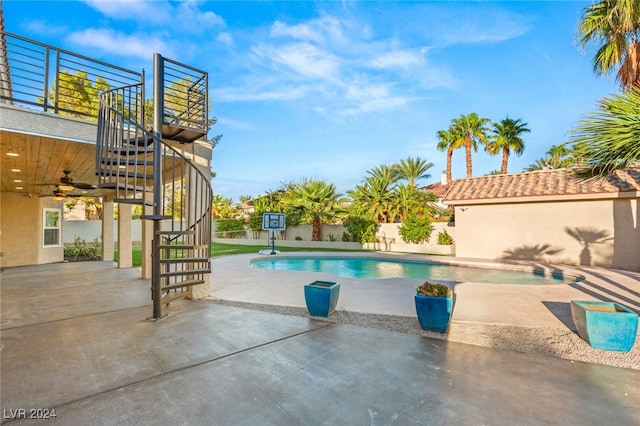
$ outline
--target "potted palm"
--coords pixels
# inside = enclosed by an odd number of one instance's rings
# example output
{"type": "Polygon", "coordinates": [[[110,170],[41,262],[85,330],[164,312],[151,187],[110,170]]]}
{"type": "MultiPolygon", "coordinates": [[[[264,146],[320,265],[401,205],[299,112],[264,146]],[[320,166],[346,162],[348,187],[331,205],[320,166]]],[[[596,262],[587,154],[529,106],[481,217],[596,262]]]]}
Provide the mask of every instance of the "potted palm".
{"type": "Polygon", "coordinates": [[[310,315],[315,316],[328,317],[335,309],[339,297],[340,285],[338,282],[324,281],[315,281],[305,285],[304,289],[306,305],[310,315]]]}
{"type": "Polygon", "coordinates": [[[452,302],[451,300],[452,292],[450,288],[444,285],[440,284],[425,282],[416,288],[415,301],[416,311],[421,327],[425,330],[443,333],[447,331],[450,322],[452,307],[452,302]]]}

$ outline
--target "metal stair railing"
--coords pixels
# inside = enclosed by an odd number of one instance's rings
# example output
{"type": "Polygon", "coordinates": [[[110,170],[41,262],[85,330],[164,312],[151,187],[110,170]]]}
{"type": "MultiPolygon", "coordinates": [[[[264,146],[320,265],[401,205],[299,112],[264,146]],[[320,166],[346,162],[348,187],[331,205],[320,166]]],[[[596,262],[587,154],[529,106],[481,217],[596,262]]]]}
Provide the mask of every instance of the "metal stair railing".
{"type": "Polygon", "coordinates": [[[154,303],[154,319],[162,317],[161,305],[165,305],[176,298],[185,297],[190,286],[206,282],[204,275],[210,273],[211,227],[211,205],[213,196],[209,178],[194,162],[178,150],[144,127],[144,93],[142,85],[130,85],[103,92],[100,97],[100,104],[96,158],[96,168],[100,187],[116,190],[115,202],[138,204],[153,207],[155,213],[142,218],[155,221],[153,243],[152,296],[154,303]],[[154,156],[159,157],[159,174],[154,165],[154,156]]]}

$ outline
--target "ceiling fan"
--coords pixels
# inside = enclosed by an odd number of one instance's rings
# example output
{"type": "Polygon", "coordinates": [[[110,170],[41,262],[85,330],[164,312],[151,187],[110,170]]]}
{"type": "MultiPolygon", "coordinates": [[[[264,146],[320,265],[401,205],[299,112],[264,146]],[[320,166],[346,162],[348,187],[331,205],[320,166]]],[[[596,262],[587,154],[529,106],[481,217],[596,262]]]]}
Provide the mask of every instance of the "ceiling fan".
{"type": "Polygon", "coordinates": [[[88,190],[97,188],[93,184],[78,182],[74,182],[70,175],[71,171],[65,170],[63,171],[64,175],[60,179],[60,184],[58,184],[58,189],[61,191],[70,191],[76,188],[88,190]]]}
{"type": "Polygon", "coordinates": [[[74,195],[65,194],[64,190],[65,191],[71,191],[75,189],[91,190],[96,188],[93,184],[78,182],[74,182],[70,175],[71,171],[65,170],[63,171],[64,175],[60,179],[60,183],[44,184],[45,185],[54,185],[55,188],[51,196],[55,200],[61,200],[66,197],[73,196],[78,196],[74,195]]]}

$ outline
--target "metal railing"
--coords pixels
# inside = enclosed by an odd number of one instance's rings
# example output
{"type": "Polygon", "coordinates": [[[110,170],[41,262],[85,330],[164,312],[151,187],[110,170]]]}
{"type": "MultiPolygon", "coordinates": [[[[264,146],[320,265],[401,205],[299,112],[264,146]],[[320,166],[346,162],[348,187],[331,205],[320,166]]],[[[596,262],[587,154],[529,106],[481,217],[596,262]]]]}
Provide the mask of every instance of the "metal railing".
{"type": "Polygon", "coordinates": [[[162,117],[164,123],[186,128],[203,130],[206,134],[208,127],[208,104],[207,95],[208,91],[206,74],[199,70],[163,57],[163,86],[164,100],[162,117]]]}
{"type": "Polygon", "coordinates": [[[101,91],[143,82],[144,73],[130,70],[6,32],[0,32],[0,40],[0,103],[20,106],[28,109],[93,120],[97,120],[99,105],[99,95],[101,91]]]}

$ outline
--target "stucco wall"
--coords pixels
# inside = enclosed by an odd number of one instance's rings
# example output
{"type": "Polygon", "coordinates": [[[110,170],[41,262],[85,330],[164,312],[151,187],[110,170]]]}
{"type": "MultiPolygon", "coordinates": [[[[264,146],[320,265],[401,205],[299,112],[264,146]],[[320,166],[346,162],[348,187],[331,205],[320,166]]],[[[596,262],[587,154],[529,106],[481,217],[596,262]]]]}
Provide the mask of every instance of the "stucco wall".
{"type": "MultiPolygon", "coordinates": [[[[60,262],[64,260],[63,246],[43,248],[43,208],[62,208],[62,203],[54,201],[47,197],[28,197],[24,194],[16,193],[1,193],[0,198],[0,232],[1,246],[0,250],[5,254],[0,259],[2,267],[27,265],[60,262]]],[[[64,234],[64,223],[62,223],[61,233],[64,234]]]]}
{"type": "Polygon", "coordinates": [[[456,255],[460,257],[499,259],[522,259],[617,268],[638,271],[640,267],[640,224],[638,218],[638,199],[602,200],[499,204],[457,206],[455,210],[456,224],[456,255]]]}

